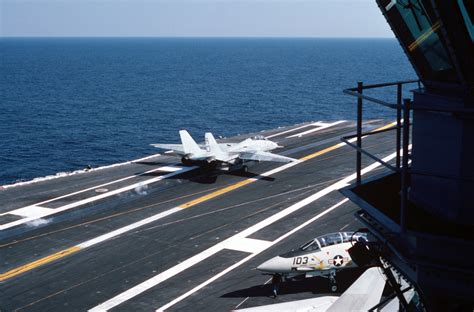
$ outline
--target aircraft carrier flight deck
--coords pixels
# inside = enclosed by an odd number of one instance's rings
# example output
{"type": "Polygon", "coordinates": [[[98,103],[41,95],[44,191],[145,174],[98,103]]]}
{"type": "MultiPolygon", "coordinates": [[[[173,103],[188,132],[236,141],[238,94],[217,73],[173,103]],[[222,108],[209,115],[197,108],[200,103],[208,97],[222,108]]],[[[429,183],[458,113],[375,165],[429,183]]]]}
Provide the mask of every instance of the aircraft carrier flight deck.
{"type": "MultiPolygon", "coordinates": [[[[326,121],[307,123],[258,133],[284,147],[273,152],[300,160],[286,164],[267,162],[253,163],[247,171],[209,171],[182,165],[178,158],[162,153],[122,164],[34,182],[1,187],[0,192],[0,311],[226,311],[331,294],[327,280],[319,277],[282,284],[278,298],[271,298],[270,277],[254,269],[269,258],[298,247],[310,239],[331,232],[356,230],[362,226],[353,215],[358,208],[338,191],[355,181],[355,151],[340,141],[340,137],[355,134],[355,121],[326,121]]],[[[395,160],[395,133],[384,132],[363,138],[363,147],[392,164],[395,160]]],[[[338,293],[342,292],[361,274],[359,270],[338,273],[339,285],[338,293]]],[[[382,173],[387,169],[364,157],[362,164],[364,178],[382,173]]],[[[364,132],[392,126],[391,120],[373,120],[364,123],[364,132]]],[[[253,133],[223,140],[237,141],[257,134],[253,133]]]]}

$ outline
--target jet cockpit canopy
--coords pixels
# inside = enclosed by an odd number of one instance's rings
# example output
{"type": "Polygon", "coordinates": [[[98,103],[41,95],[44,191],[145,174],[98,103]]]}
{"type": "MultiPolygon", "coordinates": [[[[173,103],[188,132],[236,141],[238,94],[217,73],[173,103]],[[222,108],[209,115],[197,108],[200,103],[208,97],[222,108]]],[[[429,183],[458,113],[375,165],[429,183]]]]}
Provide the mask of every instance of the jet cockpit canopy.
{"type": "Polygon", "coordinates": [[[343,232],[332,233],[323,235],[315,238],[302,245],[299,250],[307,251],[311,251],[318,250],[324,247],[337,244],[353,241],[358,241],[362,240],[367,241],[366,235],[365,233],[343,232]]]}
{"type": "Polygon", "coordinates": [[[257,135],[250,138],[253,140],[268,140],[262,135],[257,135]]]}

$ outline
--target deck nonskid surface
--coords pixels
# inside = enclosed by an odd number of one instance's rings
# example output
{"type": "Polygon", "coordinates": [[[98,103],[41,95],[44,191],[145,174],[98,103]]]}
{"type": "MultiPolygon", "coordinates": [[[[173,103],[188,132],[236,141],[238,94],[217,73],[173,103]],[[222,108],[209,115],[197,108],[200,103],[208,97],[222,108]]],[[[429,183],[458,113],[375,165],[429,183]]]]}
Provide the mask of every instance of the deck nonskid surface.
{"type": "MultiPolygon", "coordinates": [[[[93,172],[15,187],[1,191],[0,196],[8,202],[19,190],[31,191],[37,201],[52,200],[41,206],[54,210],[70,204],[75,207],[44,220],[49,223],[19,227],[18,233],[0,240],[3,279],[0,283],[0,309],[41,311],[98,309],[148,311],[164,307],[179,310],[231,310],[240,304],[244,307],[275,302],[264,295],[265,287],[259,288],[268,278],[253,269],[268,258],[296,247],[312,237],[341,229],[352,230],[359,227],[351,213],[355,208],[333,187],[338,181],[354,173],[355,151],[345,146],[336,147],[341,136],[353,131],[353,122],[343,122],[317,131],[311,131],[301,136],[295,135],[319,127],[312,124],[296,130],[286,128],[263,133],[286,147],[279,152],[291,151],[290,157],[301,158],[313,155],[305,161],[282,169],[285,164],[261,163],[251,166],[249,174],[229,173],[205,173],[195,170],[161,179],[75,206],[75,203],[164,175],[155,171],[144,173],[162,167],[179,166],[174,158],[159,156],[144,161],[111,168],[93,172]],[[320,217],[294,233],[289,232],[321,213],[320,217]],[[4,273],[22,270],[5,278],[4,273]],[[97,188],[107,188],[106,192],[96,192],[97,188]],[[129,179],[111,182],[134,175],[129,179]],[[293,209],[302,202],[302,208],[293,209]],[[325,211],[338,204],[334,210],[325,211]],[[86,181],[90,173],[91,181],[86,181]]],[[[393,135],[384,134],[364,139],[364,143],[383,157],[393,153],[393,135]]],[[[289,285],[289,289],[278,300],[313,297],[312,291],[292,291],[289,285]]],[[[369,124],[371,129],[388,124],[382,121],[369,124]]],[[[32,200],[23,192],[23,204],[31,205],[32,200]]],[[[382,170],[378,166],[366,174],[373,174],[382,170]]],[[[373,164],[371,160],[364,160],[364,167],[373,164]]],[[[6,204],[15,210],[22,206],[6,204]]]]}

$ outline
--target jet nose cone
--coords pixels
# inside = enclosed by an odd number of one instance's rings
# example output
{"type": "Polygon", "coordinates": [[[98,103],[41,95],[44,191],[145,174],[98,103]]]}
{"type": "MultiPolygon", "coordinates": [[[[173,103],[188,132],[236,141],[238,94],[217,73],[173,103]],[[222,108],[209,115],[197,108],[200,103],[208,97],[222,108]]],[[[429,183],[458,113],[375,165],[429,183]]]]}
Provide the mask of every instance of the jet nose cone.
{"type": "Polygon", "coordinates": [[[257,267],[257,270],[268,273],[281,273],[286,272],[291,270],[291,266],[287,263],[286,259],[279,256],[278,256],[264,262],[257,267]]]}

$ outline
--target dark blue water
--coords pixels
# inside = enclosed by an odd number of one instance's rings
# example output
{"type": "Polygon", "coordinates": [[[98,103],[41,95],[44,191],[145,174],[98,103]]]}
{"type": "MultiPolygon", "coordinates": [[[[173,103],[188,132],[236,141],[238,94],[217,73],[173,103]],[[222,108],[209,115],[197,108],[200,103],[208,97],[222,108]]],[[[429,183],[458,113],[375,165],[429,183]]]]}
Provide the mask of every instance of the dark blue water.
{"type": "MultiPolygon", "coordinates": [[[[342,89],[354,86],[359,79],[367,83],[375,83],[416,78],[415,73],[395,39],[103,39],[83,39],[0,39],[0,184],[83,168],[87,165],[98,166],[140,157],[157,152],[148,144],[159,142],[177,142],[179,129],[187,128],[199,141],[206,130],[224,136],[255,131],[314,120],[355,119],[355,99],[342,94],[342,89]]],[[[393,116],[393,112],[378,108],[367,108],[365,118],[393,116]]],[[[391,99],[393,94],[386,92],[377,95],[391,99]]]]}

